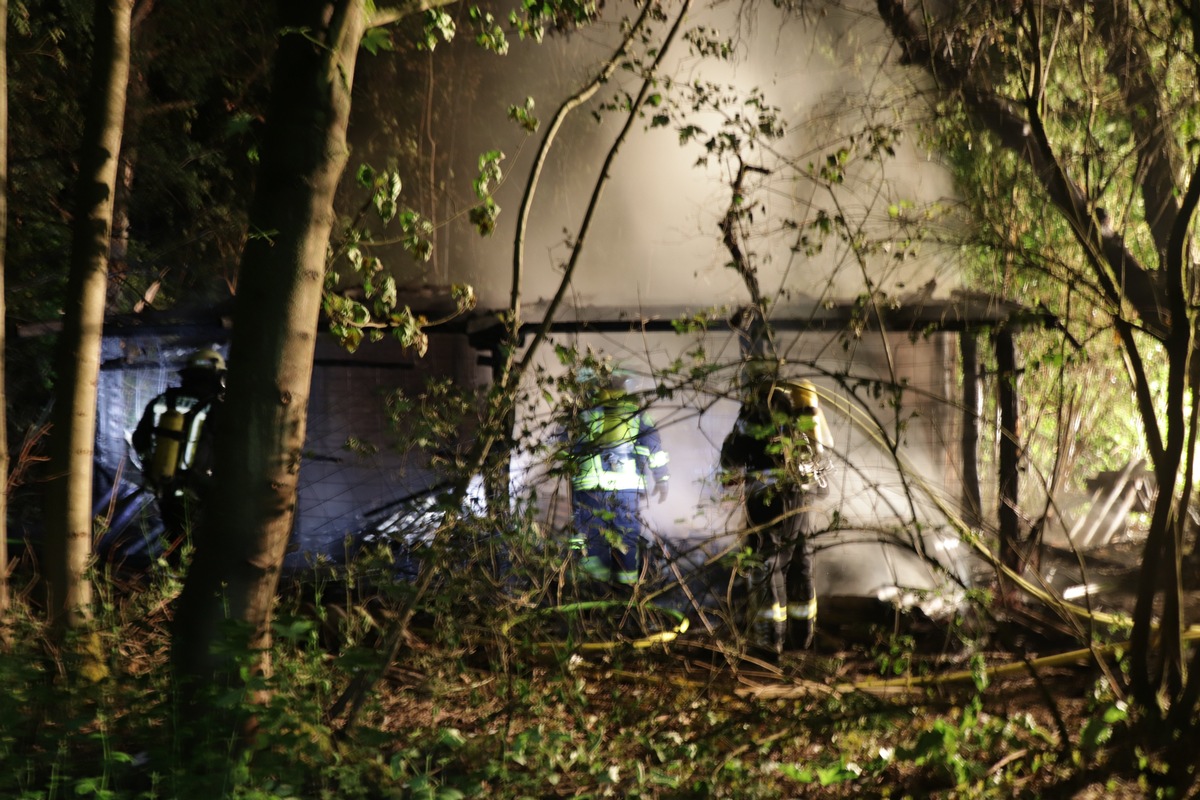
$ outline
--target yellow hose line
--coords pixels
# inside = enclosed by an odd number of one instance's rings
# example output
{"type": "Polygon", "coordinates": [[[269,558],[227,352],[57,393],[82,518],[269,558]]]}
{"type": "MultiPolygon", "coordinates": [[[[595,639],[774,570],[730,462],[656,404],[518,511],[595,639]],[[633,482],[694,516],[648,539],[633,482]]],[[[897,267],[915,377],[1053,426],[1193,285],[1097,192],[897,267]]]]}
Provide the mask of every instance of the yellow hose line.
{"type": "MultiPolygon", "coordinates": [[[[586,652],[607,651],[628,647],[635,649],[645,649],[657,644],[665,644],[674,640],[680,635],[686,632],[689,626],[689,622],[685,616],[678,624],[675,629],[656,633],[630,640],[615,640],[592,642],[584,642],[577,645],[576,649],[586,652]]],[[[561,643],[547,642],[539,642],[534,645],[542,649],[552,649],[557,646],[561,646],[561,643]]]]}
{"type": "MultiPolygon", "coordinates": [[[[626,648],[645,649],[657,644],[668,644],[689,629],[689,621],[683,612],[651,605],[648,607],[677,619],[673,628],[632,639],[626,639],[580,642],[573,644],[567,641],[551,641],[531,642],[532,646],[540,650],[557,650],[565,648],[586,652],[600,652],[626,648]]],[[[501,633],[507,636],[514,627],[536,617],[556,613],[568,614],[577,611],[601,608],[615,608],[626,609],[630,606],[624,601],[601,601],[580,602],[542,609],[513,618],[501,626],[501,633]]]]}
{"type": "MultiPolygon", "coordinates": [[[[733,691],[733,696],[762,700],[780,700],[804,698],[814,695],[839,695],[859,692],[881,696],[896,694],[907,694],[913,690],[930,688],[942,684],[974,682],[977,676],[986,675],[989,680],[1015,675],[1034,669],[1055,667],[1084,662],[1098,655],[1111,655],[1129,646],[1127,641],[1094,648],[1084,648],[1034,659],[1028,662],[1011,662],[987,668],[980,672],[965,670],[929,676],[869,679],[853,683],[829,684],[808,680],[784,684],[770,684],[740,688],[733,691]]],[[[614,671],[615,676],[648,682],[656,682],[699,691],[713,689],[713,684],[672,676],[663,676],[614,671]]],[[[1200,641],[1200,626],[1193,626],[1183,633],[1183,642],[1200,641]]]]}

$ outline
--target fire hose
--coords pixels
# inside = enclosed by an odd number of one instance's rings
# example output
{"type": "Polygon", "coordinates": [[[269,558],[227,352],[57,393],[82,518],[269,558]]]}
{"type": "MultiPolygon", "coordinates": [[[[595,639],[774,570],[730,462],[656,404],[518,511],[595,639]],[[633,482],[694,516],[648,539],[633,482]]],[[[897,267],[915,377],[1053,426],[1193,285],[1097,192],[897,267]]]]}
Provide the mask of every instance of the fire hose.
{"type": "MultiPolygon", "coordinates": [[[[662,630],[650,632],[638,637],[596,641],[585,641],[572,645],[574,649],[586,652],[611,651],[624,648],[645,649],[657,644],[664,644],[672,641],[687,631],[689,624],[687,617],[680,611],[648,603],[644,608],[671,618],[671,624],[662,630]]],[[[595,600],[578,602],[539,609],[513,618],[501,626],[501,633],[507,636],[518,626],[538,619],[566,615],[577,615],[584,612],[599,610],[610,610],[621,613],[630,610],[629,602],[620,600],[595,600]]],[[[572,646],[567,640],[561,641],[540,641],[532,643],[534,647],[543,650],[552,650],[572,646]]]]}

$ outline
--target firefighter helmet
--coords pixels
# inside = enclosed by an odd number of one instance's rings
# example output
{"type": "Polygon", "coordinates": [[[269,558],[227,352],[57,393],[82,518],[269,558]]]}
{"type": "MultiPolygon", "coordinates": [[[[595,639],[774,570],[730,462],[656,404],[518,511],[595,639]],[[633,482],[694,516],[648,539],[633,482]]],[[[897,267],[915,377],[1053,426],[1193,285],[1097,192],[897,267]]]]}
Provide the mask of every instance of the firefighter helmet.
{"type": "Polygon", "coordinates": [[[609,404],[623,402],[633,402],[630,396],[637,390],[637,378],[631,374],[623,372],[612,372],[604,381],[602,386],[596,393],[596,399],[602,404],[609,404]]]}
{"type": "Polygon", "coordinates": [[[636,375],[622,368],[618,368],[612,372],[608,379],[608,389],[623,394],[631,394],[637,391],[638,387],[638,379],[636,375]]]}
{"type": "Polygon", "coordinates": [[[190,354],[180,372],[211,372],[216,374],[225,373],[226,367],[224,357],[214,349],[199,349],[190,354]]]}

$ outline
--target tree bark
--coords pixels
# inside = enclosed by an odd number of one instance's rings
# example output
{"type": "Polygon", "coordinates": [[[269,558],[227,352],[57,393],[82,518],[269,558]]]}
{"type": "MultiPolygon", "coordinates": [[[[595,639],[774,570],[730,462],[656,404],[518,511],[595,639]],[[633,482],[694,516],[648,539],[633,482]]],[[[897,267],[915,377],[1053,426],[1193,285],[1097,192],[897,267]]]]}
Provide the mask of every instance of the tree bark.
{"type": "Polygon", "coordinates": [[[0,620],[5,614],[10,602],[8,538],[7,528],[9,456],[7,429],[7,393],[5,389],[6,317],[4,271],[7,241],[8,179],[8,111],[7,102],[8,88],[7,65],[7,0],[0,0],[0,482],[0,570],[0,620]]]}
{"type": "Polygon", "coordinates": [[[49,614],[54,623],[70,627],[82,625],[90,616],[91,588],[86,576],[92,544],[92,479],[98,374],[107,285],[108,257],[118,160],[121,145],[130,59],[131,16],[135,0],[96,0],[94,29],[96,40],[72,227],[72,243],[62,331],[57,344],[55,402],[52,423],[50,454],[51,475],[47,491],[45,576],[49,614]]]}
{"type": "Polygon", "coordinates": [[[346,133],[356,55],[366,22],[363,0],[283,0],[280,4],[282,35],[276,57],[273,88],[248,239],[241,262],[230,352],[227,397],[215,443],[215,502],[206,503],[194,561],[178,603],[172,646],[177,677],[202,683],[234,679],[233,664],[217,661],[212,652],[226,618],[241,622],[244,641],[232,642],[234,653],[242,645],[261,657],[261,669],[269,670],[270,621],[275,593],[293,520],[327,250],[334,217],[333,198],[347,159],[346,133]]]}

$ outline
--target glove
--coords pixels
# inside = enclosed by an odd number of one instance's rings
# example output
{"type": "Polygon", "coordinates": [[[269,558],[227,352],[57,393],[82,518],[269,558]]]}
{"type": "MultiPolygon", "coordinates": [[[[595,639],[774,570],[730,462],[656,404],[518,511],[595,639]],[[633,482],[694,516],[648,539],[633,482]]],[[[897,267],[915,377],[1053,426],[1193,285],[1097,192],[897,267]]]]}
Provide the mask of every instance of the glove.
{"type": "Polygon", "coordinates": [[[656,482],[652,493],[660,504],[666,501],[668,496],[669,486],[668,482],[664,480],[661,480],[656,482]]]}

